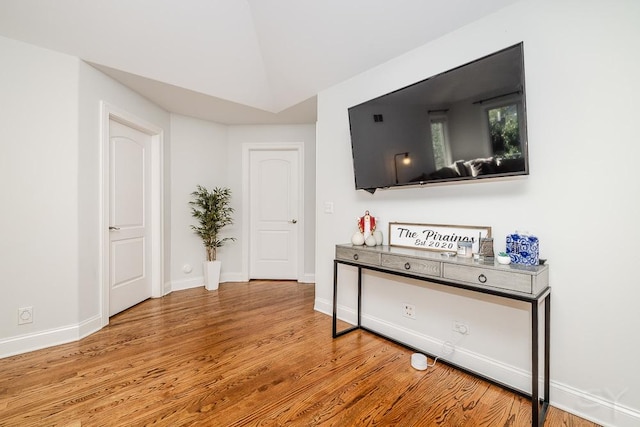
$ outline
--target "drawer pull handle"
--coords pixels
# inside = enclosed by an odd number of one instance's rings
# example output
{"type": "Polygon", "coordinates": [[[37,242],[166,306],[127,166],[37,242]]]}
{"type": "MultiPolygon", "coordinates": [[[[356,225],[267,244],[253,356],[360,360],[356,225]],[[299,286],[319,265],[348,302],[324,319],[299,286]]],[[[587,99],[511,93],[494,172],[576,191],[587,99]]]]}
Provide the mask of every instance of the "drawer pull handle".
{"type": "Polygon", "coordinates": [[[484,274],[480,274],[478,277],[479,282],[484,284],[485,283],[487,282],[487,278],[484,274]]]}
{"type": "Polygon", "coordinates": [[[359,259],[359,255],[358,254],[354,254],[353,257],[353,259],[357,261],[359,259]]]}
{"type": "Polygon", "coordinates": [[[411,267],[410,263],[408,261],[406,264],[405,262],[404,268],[407,270],[409,270],[411,267]]]}

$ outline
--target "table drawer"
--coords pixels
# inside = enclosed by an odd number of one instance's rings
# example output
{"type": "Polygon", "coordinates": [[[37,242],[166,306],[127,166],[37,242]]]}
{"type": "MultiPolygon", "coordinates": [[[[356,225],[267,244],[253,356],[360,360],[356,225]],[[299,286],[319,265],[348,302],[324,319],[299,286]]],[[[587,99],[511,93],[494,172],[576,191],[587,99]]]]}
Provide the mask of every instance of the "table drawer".
{"type": "Polygon", "coordinates": [[[441,277],[441,263],[437,261],[432,261],[423,259],[401,256],[382,254],[381,261],[382,267],[389,269],[416,275],[441,277]]]}
{"type": "Polygon", "coordinates": [[[443,269],[443,278],[449,279],[474,285],[485,286],[522,292],[531,294],[533,291],[533,278],[531,275],[518,273],[511,271],[502,271],[469,266],[458,265],[454,264],[444,264],[443,269]]]}
{"type": "Polygon", "coordinates": [[[336,247],[336,259],[355,262],[377,266],[381,265],[380,264],[380,253],[363,250],[352,248],[336,247]]]}

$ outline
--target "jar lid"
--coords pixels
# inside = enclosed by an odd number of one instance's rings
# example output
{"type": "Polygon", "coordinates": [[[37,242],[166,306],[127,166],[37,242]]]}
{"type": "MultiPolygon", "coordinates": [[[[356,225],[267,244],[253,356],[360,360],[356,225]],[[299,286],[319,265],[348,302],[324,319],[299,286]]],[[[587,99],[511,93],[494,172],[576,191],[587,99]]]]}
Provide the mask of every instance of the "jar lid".
{"type": "Polygon", "coordinates": [[[466,247],[470,247],[472,246],[472,242],[466,241],[460,241],[459,243],[458,241],[458,246],[466,247]]]}

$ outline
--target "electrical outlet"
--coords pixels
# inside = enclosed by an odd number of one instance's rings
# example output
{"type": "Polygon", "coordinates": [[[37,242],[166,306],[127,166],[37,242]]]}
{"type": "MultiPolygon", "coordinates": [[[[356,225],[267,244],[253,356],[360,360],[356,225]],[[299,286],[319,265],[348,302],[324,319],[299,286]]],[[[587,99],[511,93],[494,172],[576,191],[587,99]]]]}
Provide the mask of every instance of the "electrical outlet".
{"type": "Polygon", "coordinates": [[[325,202],[324,205],[324,213],[327,214],[333,214],[334,212],[334,203],[332,202],[325,202]]]}
{"type": "Polygon", "coordinates": [[[411,304],[405,303],[402,305],[403,309],[403,316],[408,318],[415,319],[416,315],[415,306],[411,304]]]}
{"type": "Polygon", "coordinates": [[[470,330],[469,325],[463,322],[458,321],[454,321],[453,324],[452,330],[459,333],[463,335],[467,335],[470,334],[470,330]]]}
{"type": "Polygon", "coordinates": [[[23,307],[18,309],[18,323],[19,325],[33,323],[33,308],[31,307],[23,307]]]}

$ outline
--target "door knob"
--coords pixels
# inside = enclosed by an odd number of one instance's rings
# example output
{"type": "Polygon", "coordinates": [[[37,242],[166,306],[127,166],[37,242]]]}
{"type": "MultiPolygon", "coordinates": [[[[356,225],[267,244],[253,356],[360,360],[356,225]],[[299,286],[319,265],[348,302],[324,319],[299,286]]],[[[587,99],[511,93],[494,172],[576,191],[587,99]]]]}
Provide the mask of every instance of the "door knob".
{"type": "Polygon", "coordinates": [[[290,222],[294,224],[298,223],[297,222],[297,220],[296,219],[292,219],[290,222]]]}
{"type": "Polygon", "coordinates": [[[118,227],[113,226],[109,226],[109,230],[120,230],[120,228],[118,227]]]}

